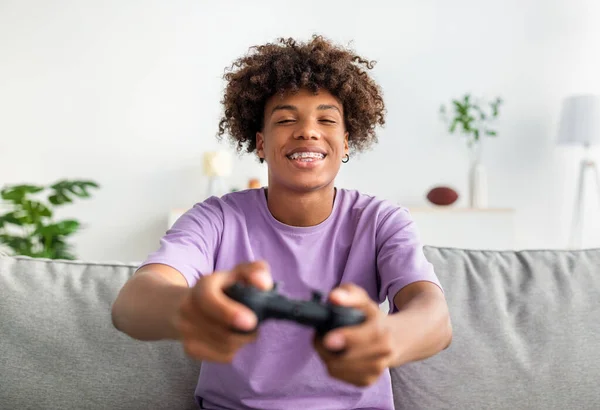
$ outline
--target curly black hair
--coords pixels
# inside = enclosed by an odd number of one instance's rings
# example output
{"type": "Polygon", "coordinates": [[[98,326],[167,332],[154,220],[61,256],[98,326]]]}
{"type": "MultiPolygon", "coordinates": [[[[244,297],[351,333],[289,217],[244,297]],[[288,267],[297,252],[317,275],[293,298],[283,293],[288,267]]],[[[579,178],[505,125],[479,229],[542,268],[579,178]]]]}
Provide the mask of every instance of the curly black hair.
{"type": "Polygon", "coordinates": [[[223,135],[227,133],[239,152],[245,148],[247,152],[253,152],[256,148],[256,133],[262,130],[263,126],[264,107],[268,99],[278,93],[282,94],[288,91],[296,92],[303,87],[316,93],[322,87],[343,102],[345,127],[349,134],[348,143],[351,151],[364,151],[378,141],[375,131],[376,125],[385,125],[385,107],[380,87],[368,75],[365,69],[372,69],[375,63],[356,55],[353,51],[335,45],[321,36],[314,35],[311,41],[304,43],[291,39],[280,38],[277,42],[251,47],[249,54],[236,60],[224,76],[227,83],[222,102],[225,113],[219,123],[218,139],[222,139],[223,135]]]}

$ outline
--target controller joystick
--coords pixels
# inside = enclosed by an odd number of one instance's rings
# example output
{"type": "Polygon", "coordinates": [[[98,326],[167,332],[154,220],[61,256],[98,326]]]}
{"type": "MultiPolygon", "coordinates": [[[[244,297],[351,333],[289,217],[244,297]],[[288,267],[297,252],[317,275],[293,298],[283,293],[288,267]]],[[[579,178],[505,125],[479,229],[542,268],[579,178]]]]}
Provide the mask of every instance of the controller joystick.
{"type": "Polygon", "coordinates": [[[313,327],[318,335],[322,336],[329,331],[340,327],[357,325],[363,323],[366,319],[365,314],[358,309],[335,305],[327,302],[322,302],[322,293],[314,290],[309,301],[290,299],[278,293],[276,282],[271,290],[263,291],[251,285],[238,282],[225,289],[225,294],[234,300],[245,305],[256,314],[259,324],[268,319],[275,319],[293,321],[299,324],[313,327]]]}

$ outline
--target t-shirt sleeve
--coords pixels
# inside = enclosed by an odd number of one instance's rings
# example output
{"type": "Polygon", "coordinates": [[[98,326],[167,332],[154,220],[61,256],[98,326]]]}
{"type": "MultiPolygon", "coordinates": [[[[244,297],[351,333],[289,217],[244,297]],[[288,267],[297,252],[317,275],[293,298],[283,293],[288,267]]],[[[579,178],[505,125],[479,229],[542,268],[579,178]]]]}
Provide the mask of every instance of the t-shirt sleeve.
{"type": "Polygon", "coordinates": [[[167,265],[182,273],[191,288],[201,276],[212,273],[215,265],[215,255],[220,242],[223,226],[223,211],[216,198],[211,198],[197,204],[181,216],[165,234],[160,240],[160,247],[149,255],[139,267],[154,263],[167,265]]]}
{"type": "Polygon", "coordinates": [[[380,300],[388,299],[390,306],[390,314],[398,310],[394,304],[394,297],[402,288],[411,283],[419,281],[430,281],[443,289],[431,263],[426,258],[416,225],[407,209],[399,207],[393,210],[383,218],[377,232],[377,266],[380,283],[380,300]]]}

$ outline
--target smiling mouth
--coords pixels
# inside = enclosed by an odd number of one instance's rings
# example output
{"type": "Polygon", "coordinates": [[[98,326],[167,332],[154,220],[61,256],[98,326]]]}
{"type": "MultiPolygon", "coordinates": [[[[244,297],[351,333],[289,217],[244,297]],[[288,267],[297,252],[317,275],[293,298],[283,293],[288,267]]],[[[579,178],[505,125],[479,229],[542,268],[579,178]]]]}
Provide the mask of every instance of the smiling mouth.
{"type": "Polygon", "coordinates": [[[321,160],[325,158],[326,156],[325,154],[314,152],[297,152],[287,156],[288,159],[303,162],[311,162],[321,160]]]}

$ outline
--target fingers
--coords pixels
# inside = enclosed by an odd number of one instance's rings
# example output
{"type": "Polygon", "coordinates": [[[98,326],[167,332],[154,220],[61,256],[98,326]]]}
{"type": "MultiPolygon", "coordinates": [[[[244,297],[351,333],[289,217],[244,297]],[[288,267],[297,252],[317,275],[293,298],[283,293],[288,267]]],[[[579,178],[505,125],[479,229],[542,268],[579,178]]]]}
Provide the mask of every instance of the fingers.
{"type": "Polygon", "coordinates": [[[321,338],[316,335],[313,341],[314,347],[324,363],[330,376],[358,386],[367,386],[377,381],[385,369],[389,367],[395,354],[394,347],[394,340],[387,316],[381,312],[377,303],[371,299],[365,290],[353,284],[344,284],[330,293],[330,301],[335,304],[355,308],[364,312],[367,320],[360,325],[343,327],[330,331],[321,338]]]}
{"type": "Polygon", "coordinates": [[[325,362],[327,371],[329,375],[337,379],[342,380],[360,387],[368,386],[376,382],[388,366],[388,362],[387,358],[382,356],[374,359],[368,359],[354,360],[349,362],[343,361],[336,361],[334,360],[325,362]]]}
{"type": "Polygon", "coordinates": [[[362,345],[379,340],[385,334],[385,328],[383,322],[379,320],[380,314],[378,305],[371,299],[366,291],[360,287],[353,284],[344,284],[333,290],[330,295],[330,301],[335,304],[355,308],[364,312],[366,316],[366,320],[363,324],[356,326],[352,326],[335,329],[327,333],[323,339],[323,343],[326,348],[333,352],[343,350],[354,345],[362,345]]]}
{"type": "Polygon", "coordinates": [[[183,305],[180,310],[180,330],[186,334],[186,336],[195,338],[204,337],[208,340],[213,340],[217,342],[226,338],[231,338],[235,337],[242,341],[250,341],[254,338],[255,332],[251,332],[256,328],[252,327],[251,331],[243,332],[236,332],[236,329],[230,324],[218,319],[218,315],[213,312],[210,314],[205,313],[210,311],[210,307],[203,307],[199,309],[194,306],[191,308],[189,302],[187,305],[183,305]]]}
{"type": "Polygon", "coordinates": [[[179,329],[182,335],[182,340],[185,350],[189,355],[198,359],[207,359],[220,362],[228,362],[232,360],[234,354],[243,346],[248,343],[255,341],[258,334],[254,333],[246,335],[237,334],[219,324],[213,324],[206,322],[190,321],[185,319],[180,322],[179,329]]]}
{"type": "Polygon", "coordinates": [[[237,281],[242,281],[247,282],[261,289],[267,290],[273,287],[272,279],[269,273],[267,264],[263,262],[253,262],[238,265],[230,272],[215,272],[209,276],[196,291],[195,299],[197,308],[205,314],[210,320],[223,324],[225,327],[237,329],[241,331],[251,331],[255,329],[257,325],[257,319],[253,311],[244,305],[231,299],[223,292],[225,288],[237,281]]]}
{"type": "Polygon", "coordinates": [[[385,369],[389,367],[389,356],[385,355],[383,351],[376,349],[354,350],[360,354],[354,355],[350,351],[339,354],[332,353],[317,340],[314,341],[316,351],[322,359],[329,375],[334,378],[362,387],[370,385],[378,380],[385,369]]]}
{"type": "Polygon", "coordinates": [[[241,281],[265,290],[272,288],[273,282],[268,270],[267,264],[261,261],[237,265],[234,269],[228,272],[215,272],[201,278],[190,292],[178,311],[177,327],[181,335],[181,339],[185,350],[188,355],[200,360],[206,360],[220,362],[230,362],[238,350],[246,344],[255,341],[257,336],[257,317],[251,309],[227,296],[225,289],[236,282],[241,281]]]}
{"type": "Polygon", "coordinates": [[[250,309],[243,305],[229,298],[223,293],[223,289],[231,280],[228,273],[220,272],[216,272],[198,282],[193,290],[193,294],[191,303],[183,309],[182,314],[187,315],[191,318],[201,315],[205,317],[212,322],[228,328],[234,328],[244,331],[250,331],[256,327],[256,317],[250,309]]]}
{"type": "Polygon", "coordinates": [[[378,344],[382,343],[386,344],[391,344],[391,335],[384,322],[379,318],[375,317],[358,326],[352,326],[335,329],[324,335],[322,343],[330,352],[345,351],[351,353],[353,346],[361,346],[361,349],[375,349],[378,344]]]}
{"type": "Polygon", "coordinates": [[[379,308],[364,289],[352,283],[345,283],[333,290],[330,294],[329,298],[332,303],[339,305],[356,308],[361,310],[369,317],[379,314],[379,308]]]}
{"type": "Polygon", "coordinates": [[[236,266],[233,270],[233,281],[242,281],[254,286],[262,290],[270,290],[273,286],[273,281],[269,272],[269,268],[266,262],[262,261],[254,261],[256,262],[243,263],[236,266]]]}
{"type": "Polygon", "coordinates": [[[324,360],[347,361],[353,361],[365,359],[376,359],[380,357],[386,357],[393,354],[393,339],[390,331],[381,325],[374,323],[370,323],[353,329],[348,328],[344,329],[338,329],[327,334],[323,339],[315,338],[315,348],[324,360]]]}

